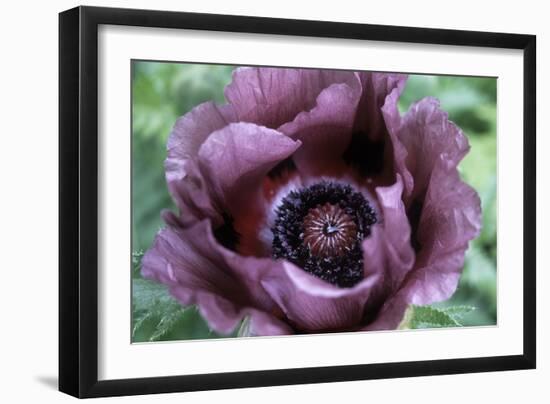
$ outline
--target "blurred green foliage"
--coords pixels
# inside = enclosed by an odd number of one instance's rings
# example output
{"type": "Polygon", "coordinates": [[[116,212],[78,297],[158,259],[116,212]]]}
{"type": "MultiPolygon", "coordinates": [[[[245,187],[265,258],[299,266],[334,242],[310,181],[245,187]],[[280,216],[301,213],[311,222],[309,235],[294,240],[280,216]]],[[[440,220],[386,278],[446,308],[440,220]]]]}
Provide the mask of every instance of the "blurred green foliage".
{"type": "Polygon", "coordinates": [[[407,309],[401,322],[398,328],[401,329],[420,329],[431,328],[454,327],[463,326],[465,317],[470,313],[476,309],[472,306],[454,306],[439,308],[431,306],[422,306],[410,305],[407,309]]]}
{"type": "MultiPolygon", "coordinates": [[[[163,286],[140,278],[139,257],[151,244],[155,234],[163,225],[159,213],[164,209],[175,209],[166,187],[163,164],[166,154],[166,142],[172,126],[177,118],[202,102],[213,100],[219,103],[224,103],[223,89],[231,80],[232,66],[205,65],[136,61],[132,65],[132,246],[136,252],[134,268],[132,272],[133,286],[132,341],[139,342],[221,337],[210,330],[195,308],[184,308],[171,298],[163,286]]],[[[454,321],[456,307],[476,308],[461,314],[460,325],[496,325],[496,79],[487,78],[411,75],[399,103],[400,111],[405,112],[412,103],[426,96],[433,96],[441,101],[442,108],[448,112],[451,120],[461,127],[469,139],[471,150],[460,165],[461,174],[465,181],[475,188],[481,197],[483,210],[483,229],[481,235],[472,242],[466,256],[465,268],[457,291],[450,300],[433,305],[433,310],[415,308],[416,324],[424,327],[437,326],[429,319],[436,318],[454,321]]]]}

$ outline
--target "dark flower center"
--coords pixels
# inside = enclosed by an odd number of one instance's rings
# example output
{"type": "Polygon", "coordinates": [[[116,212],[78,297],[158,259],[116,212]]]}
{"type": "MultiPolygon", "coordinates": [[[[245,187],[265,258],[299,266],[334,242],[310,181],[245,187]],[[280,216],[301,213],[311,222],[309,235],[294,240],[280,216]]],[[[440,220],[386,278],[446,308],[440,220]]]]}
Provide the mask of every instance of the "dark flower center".
{"type": "Polygon", "coordinates": [[[303,241],[314,255],[322,257],[329,257],[343,254],[351,249],[356,239],[357,231],[357,226],[351,217],[338,205],[333,205],[328,202],[315,208],[310,209],[303,222],[304,236],[303,241]]]}
{"type": "Polygon", "coordinates": [[[281,202],[277,209],[277,216],[272,231],[274,235],[272,249],[274,258],[284,258],[316,276],[340,287],[351,287],[363,279],[363,257],[361,247],[362,240],[370,235],[372,225],[377,221],[375,212],[365,197],[350,186],[334,182],[322,181],[311,186],[289,193],[281,202]]]}

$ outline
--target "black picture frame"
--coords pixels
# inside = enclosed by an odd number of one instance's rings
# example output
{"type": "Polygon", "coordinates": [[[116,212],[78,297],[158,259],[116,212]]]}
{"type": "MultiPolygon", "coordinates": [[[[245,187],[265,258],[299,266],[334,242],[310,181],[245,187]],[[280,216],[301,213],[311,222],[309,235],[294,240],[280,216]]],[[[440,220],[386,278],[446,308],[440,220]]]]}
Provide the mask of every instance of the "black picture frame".
{"type": "Polygon", "coordinates": [[[77,397],[96,397],[314,383],[524,369],[533,369],[536,365],[536,282],[535,276],[536,198],[535,126],[536,112],[536,36],[527,35],[312,21],[159,11],[86,7],[77,7],[59,14],[59,235],[59,390],[77,397]],[[98,116],[98,28],[101,24],[202,30],[380,41],[518,49],[523,51],[524,69],[523,85],[524,198],[523,269],[523,351],[521,355],[324,367],[290,369],[98,381],[98,116]]]}

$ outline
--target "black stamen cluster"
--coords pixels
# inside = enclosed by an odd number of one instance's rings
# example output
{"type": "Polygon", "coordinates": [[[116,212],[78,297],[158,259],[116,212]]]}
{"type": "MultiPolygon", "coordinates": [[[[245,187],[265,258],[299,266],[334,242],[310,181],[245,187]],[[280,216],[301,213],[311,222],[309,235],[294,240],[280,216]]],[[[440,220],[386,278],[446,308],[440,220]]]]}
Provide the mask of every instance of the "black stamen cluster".
{"type": "Polygon", "coordinates": [[[357,192],[350,185],[327,181],[323,181],[297,191],[290,192],[282,201],[277,210],[277,216],[272,231],[274,236],[272,246],[272,253],[274,258],[284,258],[316,276],[340,287],[352,287],[363,279],[363,257],[361,247],[362,240],[370,235],[372,225],[376,223],[377,219],[375,211],[361,193],[357,192]],[[326,203],[338,206],[353,220],[357,228],[354,240],[350,240],[350,249],[343,254],[332,256],[316,256],[304,242],[304,219],[310,210],[326,203]]]}

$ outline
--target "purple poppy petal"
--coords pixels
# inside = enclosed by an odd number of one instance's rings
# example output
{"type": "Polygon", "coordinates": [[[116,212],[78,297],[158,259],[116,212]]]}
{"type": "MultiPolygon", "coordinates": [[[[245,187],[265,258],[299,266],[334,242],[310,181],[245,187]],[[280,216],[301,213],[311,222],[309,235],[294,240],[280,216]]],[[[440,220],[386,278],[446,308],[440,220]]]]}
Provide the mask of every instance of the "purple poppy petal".
{"type": "Polygon", "coordinates": [[[353,80],[353,73],[333,70],[298,69],[270,68],[260,68],[245,67],[234,70],[232,83],[225,88],[225,97],[235,110],[239,121],[252,122],[272,128],[276,128],[287,122],[292,121],[300,112],[309,110],[315,106],[315,101],[322,90],[335,83],[342,83],[353,80]]]}
{"type": "Polygon", "coordinates": [[[250,332],[251,336],[272,335],[288,335],[293,333],[292,329],[282,321],[267,313],[250,307],[240,307],[234,304],[231,300],[212,293],[193,293],[183,288],[173,288],[169,291],[182,305],[196,304],[201,315],[208,323],[209,326],[215,331],[226,335],[234,332],[241,321],[248,317],[250,320],[250,332]],[[193,295],[192,299],[189,298],[193,295]]]}
{"type": "Polygon", "coordinates": [[[428,97],[413,105],[399,124],[395,124],[392,131],[406,150],[405,167],[401,167],[403,171],[413,181],[406,182],[404,200],[409,209],[409,216],[416,228],[415,235],[418,250],[415,268],[407,277],[405,287],[405,298],[410,303],[425,304],[446,299],[454,293],[464,262],[464,255],[469,241],[477,236],[481,227],[481,211],[479,198],[475,191],[461,181],[456,167],[469,148],[467,140],[459,128],[448,120],[448,114],[440,110],[438,101],[428,97]]]}
{"type": "Polygon", "coordinates": [[[204,178],[197,161],[194,159],[180,160],[166,159],[165,164],[167,173],[170,171],[171,178],[168,182],[168,188],[179,210],[179,214],[181,223],[186,226],[207,218],[211,219],[215,227],[223,224],[223,213],[214,201],[209,189],[209,185],[204,178]]]}
{"type": "Polygon", "coordinates": [[[409,304],[404,297],[404,294],[398,293],[397,295],[389,297],[385,302],[374,320],[369,324],[361,329],[363,331],[369,331],[392,330],[397,328],[402,321],[406,310],[408,308],[409,304]]]}
{"type": "Polygon", "coordinates": [[[199,151],[199,160],[203,172],[207,175],[210,185],[220,204],[226,207],[229,212],[235,215],[240,211],[250,209],[261,190],[261,183],[266,174],[278,163],[293,154],[300,145],[300,141],[295,141],[275,130],[249,123],[233,123],[211,134],[201,147],[199,151]]]}
{"type": "Polygon", "coordinates": [[[205,250],[205,227],[209,224],[205,220],[185,230],[179,229],[165,228],[157,234],[153,246],[144,257],[142,263],[142,274],[145,278],[154,279],[170,286],[180,286],[195,290],[207,290],[215,294],[243,297],[241,286],[237,277],[224,266],[219,263],[223,262],[217,255],[205,250]],[[198,243],[198,238],[203,239],[202,243],[198,243]]]}
{"type": "Polygon", "coordinates": [[[365,275],[375,272],[382,273],[382,279],[378,286],[382,289],[381,293],[386,297],[396,292],[407,274],[412,268],[415,261],[415,254],[411,244],[411,229],[401,197],[403,192],[403,185],[399,174],[396,183],[388,187],[378,187],[376,191],[382,216],[382,223],[373,227],[371,236],[365,239],[362,244],[365,270],[365,275]]]}
{"type": "Polygon", "coordinates": [[[448,162],[441,158],[439,163],[433,171],[429,184],[418,226],[417,239],[420,246],[415,267],[408,278],[404,288],[407,292],[407,298],[410,303],[421,305],[447,299],[455,292],[464,263],[464,254],[468,247],[468,242],[478,236],[482,225],[481,206],[479,196],[471,187],[462,182],[456,169],[448,169],[448,162]]]}
{"type": "Polygon", "coordinates": [[[249,328],[252,335],[280,335],[293,334],[293,330],[284,322],[275,316],[275,314],[279,315],[280,311],[277,305],[260,285],[263,277],[270,272],[276,269],[278,264],[270,258],[265,258],[245,257],[221,246],[215,239],[209,228],[206,228],[206,235],[204,236],[212,250],[216,252],[223,260],[225,264],[240,280],[249,295],[252,302],[257,309],[249,307],[242,308],[238,315],[239,319],[243,318],[247,315],[250,319],[250,324],[249,328]]]}
{"type": "Polygon", "coordinates": [[[168,156],[172,159],[186,159],[196,155],[201,145],[212,132],[222,128],[232,122],[236,121],[235,113],[230,105],[223,105],[219,106],[212,102],[205,102],[195,107],[189,112],[177,120],[170,134],[167,144],[168,156]]]}
{"type": "Polygon", "coordinates": [[[214,205],[205,182],[196,161],[196,156],[201,145],[212,132],[222,128],[235,120],[235,115],[230,105],[218,106],[212,102],[206,102],[194,108],[176,121],[168,140],[167,147],[168,153],[165,163],[166,177],[169,191],[180,211],[181,220],[185,223],[189,223],[206,218],[212,219],[215,224],[222,224],[222,215],[214,205]]]}
{"type": "MultiPolygon", "coordinates": [[[[438,99],[427,97],[412,105],[401,121],[399,129],[397,130],[399,142],[403,145],[407,152],[405,163],[406,169],[415,181],[412,189],[406,188],[405,200],[408,207],[418,197],[422,198],[425,193],[436,163],[443,159],[447,169],[455,168],[469,150],[468,141],[460,129],[448,119],[448,114],[440,109],[438,99]]],[[[408,174],[403,173],[405,180],[408,174]]]]}
{"type": "Polygon", "coordinates": [[[250,322],[249,331],[252,336],[263,336],[286,335],[294,334],[294,332],[290,326],[285,322],[263,311],[247,309],[244,314],[250,318],[250,322]]]}
{"type": "Polygon", "coordinates": [[[391,149],[393,164],[392,170],[397,174],[400,175],[403,182],[404,192],[405,195],[410,195],[414,185],[414,181],[412,175],[406,165],[406,160],[408,152],[398,136],[402,119],[398,109],[398,100],[402,90],[402,86],[398,86],[389,93],[381,110],[391,144],[391,149]]]}
{"type": "Polygon", "coordinates": [[[152,279],[167,285],[172,295],[184,305],[196,304],[211,327],[217,331],[226,334],[232,332],[241,320],[246,316],[250,316],[254,331],[259,334],[268,331],[286,335],[291,332],[290,328],[270,313],[277,307],[260,285],[260,279],[263,273],[269,270],[275,261],[241,257],[221,247],[213,237],[209,221],[202,221],[186,229],[166,228],[158,233],[152,246],[142,260],[142,274],[144,278],[152,279]]]}
{"type": "Polygon", "coordinates": [[[262,279],[262,286],[283,311],[293,326],[301,331],[312,332],[340,330],[359,325],[362,318],[365,305],[372,289],[378,278],[378,274],[373,274],[352,288],[340,288],[330,284],[308,273],[288,262],[281,260],[281,266],[262,279]]]}
{"type": "Polygon", "coordinates": [[[341,162],[344,151],[348,148],[352,133],[354,117],[361,92],[360,81],[351,79],[348,83],[332,84],[321,92],[317,98],[315,107],[310,110],[299,113],[294,120],[281,126],[279,130],[291,137],[302,141],[302,146],[293,157],[293,160],[300,171],[310,175],[323,173],[330,167],[341,162]]]}
{"type": "Polygon", "coordinates": [[[349,147],[345,153],[345,160],[358,170],[363,177],[367,177],[375,185],[389,185],[395,181],[394,158],[394,151],[392,146],[396,142],[388,135],[389,129],[386,123],[386,113],[391,112],[399,121],[399,113],[397,107],[398,99],[408,78],[404,75],[379,73],[361,72],[357,74],[362,84],[362,92],[354,122],[353,135],[349,147]]]}
{"type": "Polygon", "coordinates": [[[384,140],[386,132],[386,126],[384,117],[382,111],[383,106],[386,110],[393,109],[397,110],[397,101],[404,87],[407,80],[407,76],[402,74],[392,74],[372,72],[360,72],[359,76],[363,90],[355,121],[355,132],[361,133],[367,136],[373,142],[384,140]]]}

